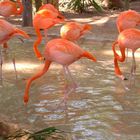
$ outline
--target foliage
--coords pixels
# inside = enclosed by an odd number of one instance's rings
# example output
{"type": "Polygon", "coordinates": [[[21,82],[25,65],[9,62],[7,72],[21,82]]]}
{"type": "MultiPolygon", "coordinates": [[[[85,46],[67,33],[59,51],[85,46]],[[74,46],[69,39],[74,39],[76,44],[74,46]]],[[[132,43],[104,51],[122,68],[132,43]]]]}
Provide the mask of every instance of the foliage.
{"type": "Polygon", "coordinates": [[[26,138],[28,140],[46,140],[46,138],[48,138],[60,140],[65,140],[65,138],[63,134],[61,133],[65,133],[65,132],[58,129],[54,127],[49,127],[47,128],[46,128],[36,132],[31,132],[24,130],[19,130],[17,131],[13,134],[7,137],[6,140],[11,140],[23,138],[23,139],[26,138]]]}
{"type": "MultiPolygon", "coordinates": [[[[102,12],[102,7],[98,4],[97,3],[95,0],[70,0],[68,1],[67,1],[67,6],[68,8],[73,10],[77,12],[83,12],[87,10],[88,8],[93,7],[97,10],[97,11],[102,12]]],[[[64,0],[62,2],[62,3],[66,3],[66,1],[64,0]]]]}

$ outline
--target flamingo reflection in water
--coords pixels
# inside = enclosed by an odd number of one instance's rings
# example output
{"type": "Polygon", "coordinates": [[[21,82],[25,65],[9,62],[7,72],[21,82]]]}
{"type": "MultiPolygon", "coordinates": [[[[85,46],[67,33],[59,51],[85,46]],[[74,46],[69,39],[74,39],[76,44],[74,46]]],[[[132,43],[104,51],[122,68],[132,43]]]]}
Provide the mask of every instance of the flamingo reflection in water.
{"type": "Polygon", "coordinates": [[[48,42],[45,47],[45,51],[44,56],[46,60],[45,59],[45,63],[43,69],[36,74],[28,80],[26,86],[24,96],[24,103],[27,103],[29,99],[29,90],[31,85],[33,81],[37,79],[43,75],[47,72],[49,68],[51,63],[54,62],[55,62],[62,65],[65,73],[66,78],[71,82],[72,88],[75,88],[76,84],[74,81],[68,68],[68,66],[78,60],[83,57],[85,57],[95,62],[96,62],[96,58],[90,53],[84,50],[80,47],[72,42],[65,39],[57,38],[59,39],[54,39],[48,42]]]}

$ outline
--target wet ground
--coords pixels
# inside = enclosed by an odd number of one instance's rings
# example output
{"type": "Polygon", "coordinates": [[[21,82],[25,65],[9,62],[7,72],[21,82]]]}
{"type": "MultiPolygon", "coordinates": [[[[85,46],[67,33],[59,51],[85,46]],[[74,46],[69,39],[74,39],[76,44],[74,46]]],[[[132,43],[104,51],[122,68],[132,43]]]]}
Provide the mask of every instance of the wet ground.
{"type": "MultiPolygon", "coordinates": [[[[16,39],[10,40],[9,43],[11,47],[7,54],[3,54],[4,65],[3,66],[3,86],[0,87],[0,113],[6,116],[11,122],[19,124],[23,128],[34,130],[38,130],[50,126],[55,126],[65,131],[70,132],[70,138],[74,140],[140,140],[140,85],[139,87],[140,79],[140,51],[137,51],[136,55],[137,67],[135,80],[132,86],[129,85],[129,80],[123,82],[114,75],[113,54],[111,48],[112,42],[117,36],[117,30],[115,24],[115,20],[117,16],[116,13],[109,16],[99,17],[99,16],[94,19],[94,17],[88,17],[84,20],[79,18],[73,18],[74,20],[87,22],[93,25],[93,34],[88,34],[80,39],[78,43],[81,47],[95,55],[97,59],[96,63],[86,59],[82,59],[76,62],[69,67],[73,77],[79,86],[69,95],[66,103],[61,103],[64,97],[64,93],[68,88],[67,82],[64,77],[62,68],[60,65],[53,63],[48,71],[44,76],[33,83],[30,92],[30,101],[26,107],[23,102],[23,97],[26,81],[30,77],[43,66],[43,62],[37,60],[33,52],[32,46],[35,38],[34,30],[30,28],[23,28],[32,36],[30,40],[27,40],[23,43],[16,39]],[[12,59],[15,54],[18,76],[18,81],[15,80],[15,75],[12,63],[12,59]]],[[[129,56],[124,64],[119,64],[124,74],[129,77],[131,62],[131,52],[129,52],[129,56]]],[[[58,29],[61,25],[55,27],[48,32],[49,36],[48,40],[56,37],[60,34],[58,29]]],[[[40,46],[40,49],[43,53],[45,40],[40,46]]]]}

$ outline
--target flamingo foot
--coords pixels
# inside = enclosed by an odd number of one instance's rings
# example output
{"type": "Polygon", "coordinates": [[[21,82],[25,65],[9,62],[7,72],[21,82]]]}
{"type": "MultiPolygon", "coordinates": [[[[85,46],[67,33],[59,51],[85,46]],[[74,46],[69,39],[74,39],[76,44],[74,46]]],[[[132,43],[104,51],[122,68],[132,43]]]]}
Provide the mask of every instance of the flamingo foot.
{"type": "Polygon", "coordinates": [[[40,61],[45,60],[45,58],[41,56],[42,57],[38,57],[38,58],[40,61]]]}
{"type": "Polygon", "coordinates": [[[116,75],[122,80],[128,80],[128,78],[124,77],[126,76],[120,75],[116,75]]]}
{"type": "Polygon", "coordinates": [[[24,105],[28,105],[27,104],[29,100],[29,97],[25,95],[24,98],[24,105]]]}

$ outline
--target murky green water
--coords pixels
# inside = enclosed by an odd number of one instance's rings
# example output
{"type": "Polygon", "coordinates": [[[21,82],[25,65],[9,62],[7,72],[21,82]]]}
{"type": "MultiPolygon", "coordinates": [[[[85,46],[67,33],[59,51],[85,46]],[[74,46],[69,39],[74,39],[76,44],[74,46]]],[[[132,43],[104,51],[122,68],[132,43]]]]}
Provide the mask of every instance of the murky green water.
{"type": "MultiPolygon", "coordinates": [[[[41,69],[43,63],[36,59],[34,55],[32,46],[33,42],[29,42],[27,41],[23,44],[16,39],[14,41],[10,41],[11,50],[15,53],[16,59],[16,63],[18,74],[18,80],[16,83],[14,71],[11,59],[13,55],[7,54],[4,55],[3,76],[4,81],[2,87],[0,87],[0,113],[6,115],[11,121],[22,125],[33,130],[38,130],[50,126],[55,126],[65,131],[71,132],[71,139],[76,140],[140,140],[140,65],[140,51],[137,55],[137,67],[135,83],[130,89],[128,81],[122,81],[114,75],[113,54],[111,50],[111,42],[105,42],[85,41],[81,43],[83,48],[93,53],[96,57],[98,61],[96,64],[91,61],[86,59],[82,59],[69,66],[72,74],[78,84],[78,88],[73,92],[69,96],[66,104],[59,104],[63,99],[66,86],[66,83],[61,66],[57,64],[53,63],[48,72],[44,76],[33,83],[30,92],[30,100],[27,106],[24,106],[23,101],[23,96],[25,87],[26,79],[33,75],[37,70],[41,69]]],[[[121,68],[128,77],[131,64],[131,59],[129,58],[126,63],[120,64],[121,68]]],[[[39,48],[43,51],[43,46],[39,48]]]]}

